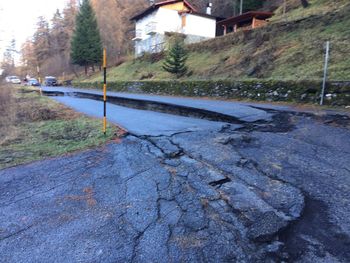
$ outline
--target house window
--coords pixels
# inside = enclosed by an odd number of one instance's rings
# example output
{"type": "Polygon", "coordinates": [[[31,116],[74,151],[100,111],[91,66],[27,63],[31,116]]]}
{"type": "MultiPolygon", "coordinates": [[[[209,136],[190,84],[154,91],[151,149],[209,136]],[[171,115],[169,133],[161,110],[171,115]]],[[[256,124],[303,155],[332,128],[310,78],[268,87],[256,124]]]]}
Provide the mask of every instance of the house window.
{"type": "Polygon", "coordinates": [[[186,25],[186,15],[182,15],[181,17],[182,21],[182,27],[183,29],[186,25]]]}
{"type": "Polygon", "coordinates": [[[234,26],[228,26],[227,29],[227,33],[235,32],[234,31],[234,26]]]}

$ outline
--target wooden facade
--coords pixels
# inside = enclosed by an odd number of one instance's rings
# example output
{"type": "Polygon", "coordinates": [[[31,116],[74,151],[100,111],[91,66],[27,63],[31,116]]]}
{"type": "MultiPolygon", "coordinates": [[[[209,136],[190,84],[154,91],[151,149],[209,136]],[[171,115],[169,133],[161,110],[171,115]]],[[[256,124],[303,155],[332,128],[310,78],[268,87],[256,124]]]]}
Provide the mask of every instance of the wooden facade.
{"type": "Polygon", "coordinates": [[[136,15],[129,20],[138,20],[146,16],[161,7],[166,9],[175,10],[181,12],[196,12],[196,9],[186,0],[167,0],[169,1],[164,1],[156,3],[151,6],[142,12],[136,15]]]}
{"type": "Polygon", "coordinates": [[[268,23],[267,19],[273,16],[273,13],[269,12],[263,12],[251,11],[253,12],[248,12],[243,14],[239,16],[232,17],[218,22],[218,27],[222,27],[223,36],[229,33],[236,32],[244,30],[249,30],[264,26],[264,25],[268,23]]]}

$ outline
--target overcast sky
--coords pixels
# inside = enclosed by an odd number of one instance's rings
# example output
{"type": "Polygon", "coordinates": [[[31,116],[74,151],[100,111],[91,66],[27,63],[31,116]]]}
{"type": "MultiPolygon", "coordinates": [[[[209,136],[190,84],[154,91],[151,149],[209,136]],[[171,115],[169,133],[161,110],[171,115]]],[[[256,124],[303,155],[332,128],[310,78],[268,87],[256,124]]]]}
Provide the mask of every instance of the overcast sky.
{"type": "Polygon", "coordinates": [[[67,0],[0,0],[0,58],[1,58],[5,48],[14,37],[17,42],[17,49],[19,49],[21,45],[25,40],[33,35],[36,25],[37,19],[39,16],[43,16],[50,20],[57,8],[58,9],[62,10],[67,0]]]}

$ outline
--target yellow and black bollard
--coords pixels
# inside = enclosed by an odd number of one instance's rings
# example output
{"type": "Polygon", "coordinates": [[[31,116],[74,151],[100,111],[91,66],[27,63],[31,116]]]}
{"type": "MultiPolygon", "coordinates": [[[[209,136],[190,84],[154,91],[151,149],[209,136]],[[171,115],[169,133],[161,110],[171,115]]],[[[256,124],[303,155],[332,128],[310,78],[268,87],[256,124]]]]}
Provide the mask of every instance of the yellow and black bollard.
{"type": "Polygon", "coordinates": [[[104,109],[103,126],[103,131],[104,135],[106,135],[107,127],[107,121],[106,117],[107,105],[106,106],[107,100],[107,94],[106,96],[107,88],[107,58],[106,49],[104,49],[103,52],[103,72],[104,76],[103,93],[104,109]]]}

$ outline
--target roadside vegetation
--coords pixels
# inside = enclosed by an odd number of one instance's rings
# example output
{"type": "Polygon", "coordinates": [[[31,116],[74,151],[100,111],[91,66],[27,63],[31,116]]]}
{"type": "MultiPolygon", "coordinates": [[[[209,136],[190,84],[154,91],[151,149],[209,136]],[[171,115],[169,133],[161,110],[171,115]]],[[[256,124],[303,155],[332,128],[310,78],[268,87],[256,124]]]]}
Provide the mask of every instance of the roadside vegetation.
{"type": "Polygon", "coordinates": [[[102,144],[116,137],[116,133],[120,132],[116,126],[109,125],[107,134],[105,137],[101,130],[101,121],[97,119],[86,117],[46,97],[42,97],[36,92],[27,88],[15,88],[11,86],[0,86],[0,169],[49,157],[61,155],[75,151],[97,146],[102,144]]]}
{"type": "MultiPolygon", "coordinates": [[[[346,0],[311,0],[308,8],[300,7],[300,1],[296,1],[295,6],[290,5],[284,16],[282,7],[276,10],[275,15],[268,26],[247,32],[240,32],[232,34],[189,46],[187,63],[188,73],[183,76],[181,80],[222,79],[233,79],[237,80],[258,79],[289,80],[320,80],[323,74],[324,52],[324,45],[327,40],[331,40],[331,53],[329,71],[329,80],[349,80],[350,74],[350,62],[349,58],[350,50],[350,3],[346,0]]],[[[109,81],[130,80],[156,80],[173,79],[174,77],[162,69],[165,59],[165,54],[148,54],[138,59],[131,57],[119,66],[109,69],[108,77],[109,81]]],[[[77,82],[91,82],[102,81],[101,73],[89,77],[78,79],[77,82]]]]}

